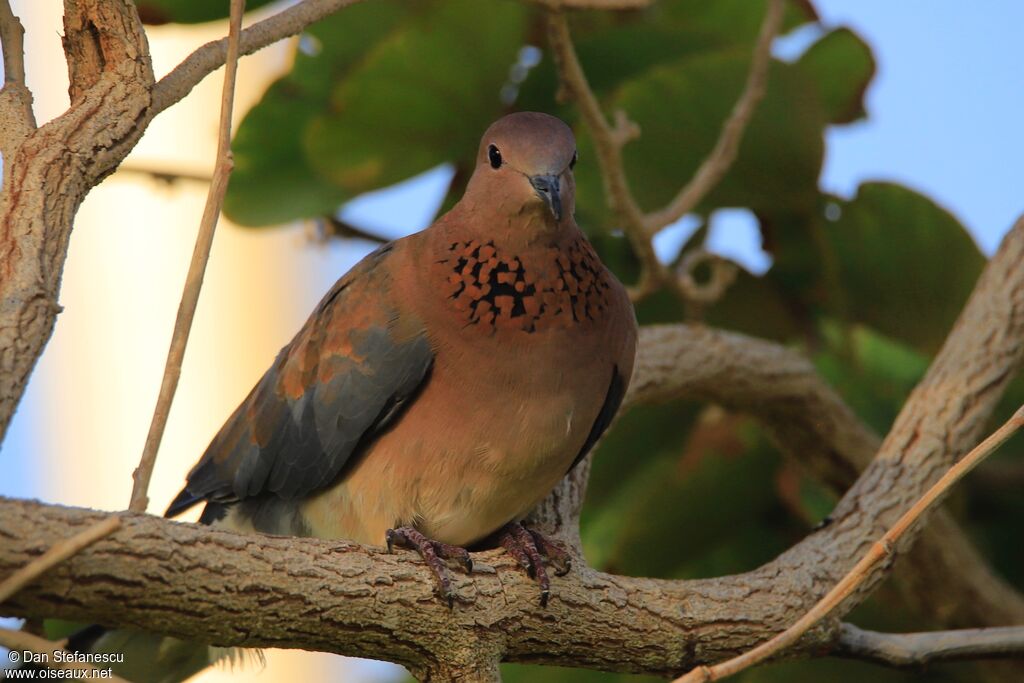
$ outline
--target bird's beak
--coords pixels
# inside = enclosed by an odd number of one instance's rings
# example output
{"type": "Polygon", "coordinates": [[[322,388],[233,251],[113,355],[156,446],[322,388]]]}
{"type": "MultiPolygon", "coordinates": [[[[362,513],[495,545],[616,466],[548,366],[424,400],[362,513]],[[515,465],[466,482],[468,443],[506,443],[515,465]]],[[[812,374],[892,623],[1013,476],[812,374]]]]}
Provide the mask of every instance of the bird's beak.
{"type": "Polygon", "coordinates": [[[560,178],[556,175],[537,175],[529,178],[531,184],[539,197],[545,201],[552,213],[556,221],[560,221],[562,217],[562,206],[560,194],[560,178]]]}

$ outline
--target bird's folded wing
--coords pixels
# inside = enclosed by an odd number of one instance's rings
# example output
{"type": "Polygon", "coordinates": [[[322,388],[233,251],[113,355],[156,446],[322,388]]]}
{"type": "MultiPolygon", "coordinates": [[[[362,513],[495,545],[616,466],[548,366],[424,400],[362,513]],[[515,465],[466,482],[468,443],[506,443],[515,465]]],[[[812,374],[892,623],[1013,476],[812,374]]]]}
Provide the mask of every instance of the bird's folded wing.
{"type": "Polygon", "coordinates": [[[231,502],[269,493],[287,500],[305,496],[335,480],[346,463],[397,417],[427,380],[434,354],[416,321],[400,317],[389,299],[391,245],[386,245],[364,259],[333,287],[292,342],[281,351],[275,362],[219,432],[189,476],[186,486],[166,512],[171,517],[201,501],[231,502]]]}

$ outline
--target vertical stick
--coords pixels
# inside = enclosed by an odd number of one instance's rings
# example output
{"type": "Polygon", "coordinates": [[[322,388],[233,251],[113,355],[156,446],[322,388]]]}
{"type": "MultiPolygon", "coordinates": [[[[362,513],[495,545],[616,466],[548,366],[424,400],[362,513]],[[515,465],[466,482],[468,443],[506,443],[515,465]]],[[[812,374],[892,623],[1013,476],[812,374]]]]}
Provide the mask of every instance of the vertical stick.
{"type": "Polygon", "coordinates": [[[245,0],[231,0],[228,50],[222,95],[216,164],[175,324],[159,395],[141,460],[133,475],[134,483],[129,508],[132,512],[145,512],[148,505],[148,487],[180,375],[184,354],[198,302],[218,218],[233,165],[230,141],[233,101],[239,52],[239,37],[245,0]]]}

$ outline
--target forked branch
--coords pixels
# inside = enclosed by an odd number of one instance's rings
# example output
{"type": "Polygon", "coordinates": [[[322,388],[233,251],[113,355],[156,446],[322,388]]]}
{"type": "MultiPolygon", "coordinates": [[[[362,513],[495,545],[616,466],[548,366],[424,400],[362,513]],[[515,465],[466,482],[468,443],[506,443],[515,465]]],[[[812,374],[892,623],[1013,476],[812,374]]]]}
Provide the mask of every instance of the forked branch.
{"type": "Polygon", "coordinates": [[[664,209],[647,214],[642,211],[631,191],[622,156],[622,148],[639,133],[623,111],[616,111],[614,125],[609,123],[589,83],[575,50],[565,14],[558,10],[548,13],[549,40],[563,88],[576,103],[593,141],[608,203],[628,238],[642,266],[639,280],[630,290],[631,299],[639,300],[654,292],[661,285],[666,285],[684,301],[688,301],[689,291],[672,272],[658,261],[651,240],[656,233],[695,209],[700,202],[720,181],[734,162],[745,130],[766,90],[772,42],[781,27],[785,0],[770,0],[759,33],[745,86],[710,153],[700,165],[695,175],[664,209]]]}

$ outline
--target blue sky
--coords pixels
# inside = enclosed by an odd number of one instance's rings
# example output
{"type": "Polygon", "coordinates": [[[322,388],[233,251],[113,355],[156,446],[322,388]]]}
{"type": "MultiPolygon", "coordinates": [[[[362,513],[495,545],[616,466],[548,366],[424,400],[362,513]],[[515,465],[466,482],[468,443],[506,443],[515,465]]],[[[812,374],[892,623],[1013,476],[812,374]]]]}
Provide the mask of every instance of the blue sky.
{"type": "Polygon", "coordinates": [[[848,25],[865,37],[874,49],[879,71],[867,95],[868,122],[834,128],[828,133],[826,162],[821,182],[825,189],[849,196],[863,179],[886,179],[898,181],[926,194],[957,216],[974,236],[986,254],[991,254],[1006,231],[1024,210],[1024,34],[1024,2],[1009,0],[966,3],[949,0],[816,0],[816,5],[826,25],[848,25]]]}

